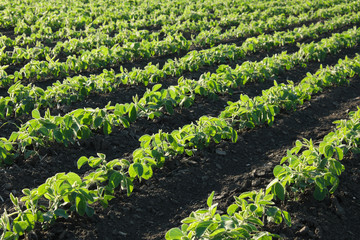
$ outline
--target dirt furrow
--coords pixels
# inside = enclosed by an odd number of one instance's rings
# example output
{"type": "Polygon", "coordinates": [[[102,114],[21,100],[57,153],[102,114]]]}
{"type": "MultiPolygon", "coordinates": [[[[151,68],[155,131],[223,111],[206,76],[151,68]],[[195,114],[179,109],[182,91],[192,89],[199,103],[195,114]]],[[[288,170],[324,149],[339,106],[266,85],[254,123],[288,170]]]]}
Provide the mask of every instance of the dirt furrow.
{"type": "MultiPolygon", "coordinates": [[[[242,192],[263,187],[271,180],[273,167],[278,164],[287,149],[291,148],[297,139],[310,138],[317,142],[334,128],[333,121],[348,118],[348,112],[356,109],[360,104],[359,92],[360,88],[360,78],[352,79],[351,85],[327,90],[302,106],[295,112],[284,112],[280,114],[272,127],[262,127],[239,134],[239,141],[235,144],[224,141],[219,145],[209,147],[199,151],[192,157],[180,156],[165,164],[163,169],[155,171],[154,177],[149,181],[136,185],[136,189],[130,197],[126,197],[124,193],[118,193],[108,209],[96,208],[97,213],[93,218],[75,216],[66,220],[60,220],[46,231],[36,231],[36,235],[44,239],[55,238],[62,234],[67,239],[94,239],[100,237],[104,239],[162,239],[167,229],[180,225],[180,220],[189,215],[191,211],[206,206],[206,198],[213,190],[217,191],[215,201],[219,203],[219,211],[226,211],[225,207],[233,201],[233,197],[242,192]],[[225,152],[225,156],[216,154],[216,148],[225,152]]],[[[349,223],[348,230],[356,234],[358,225],[349,223]]],[[[327,232],[322,231],[323,239],[332,239],[332,231],[327,232]]],[[[280,229],[286,236],[288,230],[280,229]]],[[[352,169],[350,174],[359,171],[352,169]]],[[[297,236],[301,238],[301,232],[297,236]]],[[[322,204],[327,205],[325,200],[322,204]]],[[[342,191],[340,186],[338,191],[342,191]]],[[[327,217],[329,213],[324,213],[327,217]]],[[[327,229],[332,229],[329,225],[327,229]]],[[[348,174],[346,170],[344,175],[348,174]]]]}

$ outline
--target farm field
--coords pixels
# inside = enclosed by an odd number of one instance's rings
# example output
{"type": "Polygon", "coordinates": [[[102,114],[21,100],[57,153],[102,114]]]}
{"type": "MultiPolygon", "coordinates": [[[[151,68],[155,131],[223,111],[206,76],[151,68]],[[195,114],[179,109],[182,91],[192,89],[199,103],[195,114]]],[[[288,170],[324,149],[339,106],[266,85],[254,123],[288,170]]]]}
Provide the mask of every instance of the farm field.
{"type": "Polygon", "coordinates": [[[66,1],[2,0],[0,7],[0,239],[280,239],[357,239],[360,233],[360,146],[360,1],[350,0],[214,0],[138,1],[134,0],[66,1]]]}

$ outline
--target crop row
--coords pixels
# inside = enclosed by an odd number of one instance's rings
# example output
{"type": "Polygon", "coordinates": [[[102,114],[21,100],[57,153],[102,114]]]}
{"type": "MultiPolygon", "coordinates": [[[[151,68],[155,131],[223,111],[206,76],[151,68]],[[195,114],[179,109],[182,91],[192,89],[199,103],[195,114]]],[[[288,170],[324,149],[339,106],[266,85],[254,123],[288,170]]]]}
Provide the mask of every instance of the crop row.
{"type": "MultiPolygon", "coordinates": [[[[15,238],[34,228],[36,222],[45,223],[50,223],[61,217],[68,218],[68,211],[75,211],[81,215],[86,214],[90,216],[94,214],[92,206],[95,202],[100,202],[105,208],[113,197],[115,189],[119,186],[130,194],[133,189],[133,182],[136,178],[148,180],[153,174],[153,168],[160,167],[173,156],[186,153],[191,156],[194,151],[208,145],[212,142],[218,143],[223,139],[230,139],[237,142],[237,132],[247,127],[252,127],[262,124],[272,124],[275,116],[282,108],[288,110],[293,109],[305,100],[309,100],[312,95],[323,90],[323,88],[348,83],[348,78],[360,73],[360,55],[352,59],[346,58],[333,67],[320,68],[314,75],[309,74],[296,87],[291,81],[287,84],[276,84],[268,90],[263,91],[262,95],[252,99],[242,94],[240,100],[230,104],[217,118],[203,116],[197,122],[183,127],[170,133],[161,132],[153,135],[143,135],[140,139],[140,147],[132,153],[133,160],[117,159],[107,162],[104,154],[98,154],[98,157],[81,157],[78,161],[78,168],[86,164],[95,169],[83,178],[74,173],[59,173],[47,179],[45,183],[34,189],[22,189],[25,196],[20,199],[10,195],[14,207],[10,214],[5,210],[1,218],[2,236],[7,239],[15,238]]],[[[279,184],[275,183],[268,188],[279,198],[284,199],[284,186],[280,189],[279,184]]],[[[278,210],[274,213],[275,221],[279,221],[278,210]]],[[[183,231],[194,230],[184,226],[183,231]]],[[[279,178],[284,175],[284,171],[280,171],[279,178]]],[[[180,233],[176,229],[170,232],[180,233]]],[[[234,213],[238,208],[232,207],[234,213]]],[[[251,193],[245,197],[251,197],[251,193]]],[[[198,226],[203,226],[200,222],[198,226]]]]}
{"type": "MultiPolygon", "coordinates": [[[[197,2],[193,1],[178,1],[175,8],[170,2],[151,1],[140,4],[129,1],[110,3],[106,1],[101,1],[97,4],[91,3],[72,2],[68,7],[62,7],[63,2],[58,5],[49,4],[42,1],[38,5],[37,2],[30,2],[32,7],[19,1],[8,5],[2,10],[1,27],[4,28],[11,26],[16,28],[18,23],[22,20],[29,25],[38,25],[42,24],[55,30],[64,27],[71,27],[80,28],[89,25],[95,27],[100,27],[109,22],[116,22],[121,23],[128,20],[132,20],[132,22],[140,22],[151,21],[145,25],[136,24],[135,26],[140,27],[159,24],[157,20],[161,19],[166,21],[165,16],[169,19],[179,18],[179,20],[185,20],[190,19],[195,20],[205,18],[215,18],[227,13],[227,8],[231,1],[214,1],[210,5],[208,1],[197,2]],[[78,18],[78,14],[82,14],[82,18],[78,18]],[[190,10],[192,14],[188,14],[190,10]],[[69,19],[69,21],[64,20],[69,19]]],[[[262,2],[252,1],[252,5],[240,2],[232,2],[232,9],[238,14],[266,9],[266,5],[262,2]]],[[[285,5],[279,1],[270,1],[267,6],[285,5]]]]}
{"type": "MultiPolygon", "coordinates": [[[[85,37],[81,35],[82,33],[74,30],[74,32],[68,40],[64,41],[60,41],[52,48],[47,47],[42,44],[35,42],[37,34],[33,34],[31,38],[27,37],[26,40],[21,36],[13,41],[10,37],[2,36],[0,40],[2,50],[0,56],[0,64],[18,64],[30,59],[34,59],[35,60],[43,58],[48,54],[51,58],[58,57],[61,53],[67,56],[75,54],[83,50],[89,50],[103,46],[109,47],[119,43],[119,45],[136,42],[153,41],[158,41],[159,36],[163,34],[166,36],[175,34],[180,31],[194,32],[203,31],[219,31],[221,30],[220,26],[225,24],[220,20],[205,20],[201,22],[191,22],[187,21],[169,26],[165,25],[160,31],[150,32],[147,30],[143,30],[123,29],[113,37],[110,37],[109,34],[98,31],[93,34],[88,33],[85,37]],[[21,40],[22,41],[22,45],[31,43],[37,46],[30,48],[21,48],[15,45],[21,40]],[[6,47],[14,47],[13,52],[5,51],[6,47]],[[29,40],[33,38],[33,42],[29,40]]],[[[262,16],[261,20],[264,21],[275,15],[279,15],[282,13],[286,13],[293,9],[293,7],[288,7],[288,9],[268,9],[264,12],[260,12],[262,16]]],[[[247,24],[249,22],[255,22],[260,16],[237,15],[239,16],[235,19],[231,19],[232,22],[247,24]]],[[[53,39],[58,38],[57,34],[52,34],[53,39]]],[[[46,37],[47,42],[51,40],[49,37],[46,37]]],[[[41,30],[40,34],[44,37],[41,30]]]]}
{"type": "MultiPolygon", "coordinates": [[[[209,31],[214,32],[221,31],[221,28],[217,29],[217,25],[218,21],[214,19],[212,23],[207,21],[201,24],[197,22],[191,23],[186,22],[179,25],[176,24],[172,25],[168,29],[164,28],[159,32],[150,33],[144,30],[136,31],[126,29],[117,34],[112,39],[108,34],[102,33],[93,35],[89,35],[84,38],[78,39],[74,38],[61,42],[57,42],[53,48],[45,47],[44,45],[36,44],[36,47],[30,48],[25,48],[15,47],[11,53],[5,51],[6,47],[5,46],[14,46],[16,41],[4,36],[0,39],[3,45],[0,54],[0,62],[2,65],[9,64],[19,64],[31,59],[35,60],[44,59],[48,55],[52,58],[57,57],[61,54],[68,56],[84,50],[89,50],[103,46],[109,47],[117,44],[124,45],[123,47],[128,48],[127,44],[133,44],[133,42],[156,41],[159,36],[162,32],[167,36],[176,34],[180,30],[188,29],[186,31],[200,31],[199,36],[206,36],[209,31]],[[198,29],[193,29],[189,24],[194,26],[198,29]]],[[[260,20],[263,22],[268,20],[271,21],[272,16],[293,11],[294,7],[290,6],[286,9],[282,9],[278,10],[270,8],[262,13],[264,17],[260,20]]],[[[255,25],[262,22],[256,22],[254,18],[250,16],[239,15],[239,19],[232,19],[232,21],[247,24],[251,20],[250,24],[255,25]]],[[[195,46],[199,43],[195,40],[192,44],[195,46]]],[[[343,4],[348,9],[352,9],[347,4],[343,4]]],[[[341,6],[337,6],[339,9],[341,6]]]]}
{"type": "MultiPolygon", "coordinates": [[[[66,29],[66,31],[60,31],[54,32],[46,27],[35,26],[39,28],[36,32],[30,30],[32,35],[28,36],[23,34],[17,37],[13,40],[10,37],[2,36],[0,40],[1,46],[13,47],[19,45],[36,44],[38,48],[40,44],[36,42],[40,39],[49,42],[53,41],[57,39],[69,38],[69,40],[65,41],[63,46],[62,42],[58,42],[55,47],[59,49],[64,46],[64,53],[68,54],[66,47],[70,41],[73,46],[75,41],[77,47],[77,51],[84,49],[88,49],[88,50],[100,45],[111,46],[115,44],[121,44],[128,41],[155,40],[162,32],[166,35],[179,31],[186,31],[190,32],[204,30],[208,30],[212,28],[229,26],[234,25],[238,25],[239,22],[243,22],[247,23],[258,19],[265,20],[272,16],[284,13],[297,13],[293,7],[282,7],[278,8],[268,8],[261,11],[241,13],[233,12],[231,17],[227,14],[222,14],[215,20],[209,16],[202,20],[197,21],[193,20],[180,21],[176,22],[172,21],[170,25],[163,25],[159,31],[151,32],[147,30],[141,30],[130,28],[122,28],[120,32],[116,33],[114,37],[109,37],[109,32],[115,31],[110,29],[105,32],[101,29],[90,28],[85,31],[77,31],[74,29],[66,29]],[[42,34],[47,30],[48,34],[42,34]],[[75,39],[80,37],[84,39],[75,39]],[[52,34],[48,36],[51,32],[52,34]]],[[[296,6],[297,11],[303,8],[296,6]]],[[[76,52],[75,48],[72,53],[76,52]]],[[[134,24],[134,20],[130,23],[134,24]]],[[[58,52],[54,50],[53,52],[58,52]]]]}
{"type": "Polygon", "coordinates": [[[286,156],[282,158],[280,165],[275,166],[273,173],[275,177],[267,186],[266,189],[261,189],[256,191],[246,192],[234,197],[236,202],[227,208],[226,214],[220,214],[216,212],[217,208],[217,204],[213,204],[214,191],[207,200],[208,209],[200,209],[191,213],[187,218],[183,219],[181,228],[172,228],[166,234],[166,240],[214,239],[225,239],[229,238],[236,239],[266,239],[279,238],[281,236],[260,230],[268,222],[273,222],[279,224],[285,221],[288,226],[291,226],[291,218],[289,213],[277,207],[274,201],[278,199],[284,201],[292,196],[288,192],[297,193],[302,192],[306,189],[312,189],[314,198],[320,201],[324,199],[328,194],[333,194],[339,184],[339,176],[344,172],[345,168],[341,161],[349,151],[359,153],[360,135],[360,107],[357,111],[349,113],[351,119],[336,121],[336,129],[325,136],[318,146],[315,146],[311,139],[297,140],[294,148],[288,150],[286,156]]]}
{"type": "Polygon", "coordinates": [[[148,90],[140,100],[136,96],[133,103],[117,104],[114,106],[108,105],[103,109],[77,109],[63,116],[51,116],[49,111],[46,112],[44,118],[40,118],[39,110],[32,111],[34,119],[30,120],[21,126],[17,132],[13,132],[9,139],[2,138],[0,147],[1,157],[5,163],[8,163],[21,152],[25,152],[26,157],[35,152],[28,151],[27,147],[36,145],[44,146],[51,142],[55,141],[67,145],[74,142],[77,139],[86,139],[91,135],[93,130],[99,129],[103,129],[104,134],[110,134],[113,127],[121,125],[127,127],[140,116],[147,117],[151,119],[161,115],[161,110],[165,108],[165,110],[172,114],[175,106],[181,106],[188,107],[192,105],[196,95],[206,96],[218,93],[227,92],[245,84],[249,81],[263,81],[280,72],[311,60],[323,60],[328,53],[334,53],[343,48],[356,46],[360,40],[360,34],[358,29],[354,28],[347,31],[341,34],[334,34],[330,39],[323,39],[318,43],[305,44],[301,46],[299,51],[290,55],[285,53],[267,58],[258,63],[251,63],[247,62],[233,69],[229,68],[224,65],[219,67],[216,74],[203,74],[198,81],[180,78],[178,86],[171,86],[167,89],[158,90],[162,85],[155,85],[152,90],[148,90]]]}
{"type": "Polygon", "coordinates": [[[44,118],[41,118],[38,110],[33,110],[32,113],[34,118],[22,125],[17,132],[13,132],[8,140],[4,138],[0,139],[0,150],[2,162],[11,163],[13,158],[17,157],[18,153],[25,152],[27,157],[34,151],[26,149],[33,145],[44,146],[55,141],[67,145],[79,139],[88,139],[94,129],[103,129],[104,134],[110,134],[113,127],[121,125],[127,127],[139,117],[147,117],[151,119],[160,116],[163,109],[172,114],[175,106],[181,106],[188,107],[192,105],[196,95],[207,96],[230,91],[244,85],[249,81],[264,81],[284,70],[292,68],[297,65],[300,65],[312,60],[323,60],[328,53],[334,53],[343,48],[347,48],[355,46],[360,42],[360,31],[355,28],[339,34],[334,34],[330,39],[323,39],[318,43],[303,44],[300,48],[298,52],[289,55],[285,52],[279,55],[266,58],[262,61],[257,63],[246,62],[234,69],[223,65],[219,67],[216,74],[203,74],[198,81],[180,78],[177,86],[171,86],[167,89],[159,90],[162,85],[155,85],[152,90],[148,90],[140,100],[136,96],[133,103],[119,104],[112,106],[109,104],[103,109],[77,109],[63,116],[51,116],[49,111],[46,112],[44,118]]]}
{"type": "MultiPolygon", "coordinates": [[[[26,15],[21,17],[17,16],[20,20],[14,30],[14,34],[23,34],[16,38],[16,42],[22,44],[34,44],[38,39],[50,41],[62,38],[74,37],[78,38],[87,36],[96,33],[104,33],[121,32],[124,30],[134,30],[151,25],[161,25],[164,32],[185,29],[198,29],[202,27],[208,28],[210,26],[226,26],[230,23],[232,25],[244,21],[268,18],[267,14],[271,15],[289,12],[289,7],[281,3],[272,1],[265,4],[262,2],[255,2],[250,6],[246,4],[235,2],[231,2],[231,12],[229,12],[227,7],[230,2],[224,2],[212,2],[210,10],[207,2],[194,5],[194,3],[177,3],[181,5],[176,8],[169,11],[169,7],[162,3],[154,14],[147,14],[145,19],[136,19],[129,16],[122,20],[118,20],[123,16],[111,8],[104,10],[98,16],[87,16],[92,15],[97,11],[90,5],[92,13],[83,13],[82,18],[78,18],[73,19],[71,12],[66,14],[66,18],[61,15],[65,14],[54,11],[56,17],[42,16],[43,12],[35,7],[34,15],[28,10],[26,15]],[[83,28],[86,24],[86,29],[79,31],[79,28],[83,28]],[[68,19],[67,24],[62,20],[68,19]],[[35,20],[40,15],[41,19],[35,20]],[[184,6],[186,8],[181,11],[184,6]],[[213,14],[208,13],[213,11],[213,14]]],[[[286,3],[293,5],[290,12],[294,14],[298,14],[302,11],[315,10],[331,6],[345,2],[341,0],[333,0],[331,1],[317,1],[310,4],[304,4],[303,2],[291,1],[286,3]]],[[[12,13],[12,17],[17,15],[13,12],[23,14],[18,10],[7,10],[12,13]]],[[[82,8],[75,8],[76,15],[78,11],[87,11],[82,8]]],[[[130,12],[135,13],[139,6],[130,12]]],[[[8,18],[7,24],[12,23],[8,18]]],[[[137,18],[141,15],[135,14],[137,18]]]]}
{"type": "Polygon", "coordinates": [[[168,61],[160,70],[158,66],[153,65],[149,65],[143,70],[135,69],[130,72],[123,72],[117,75],[112,71],[106,71],[99,75],[89,77],[79,76],[68,78],[62,83],[58,82],[44,90],[31,84],[24,86],[18,82],[8,89],[9,96],[0,98],[0,117],[4,118],[15,113],[16,116],[29,113],[35,108],[46,107],[52,107],[59,104],[68,104],[81,99],[93,92],[108,92],[122,84],[144,83],[145,84],[156,82],[168,76],[179,76],[186,71],[195,71],[205,65],[211,65],[215,63],[238,60],[253,52],[267,49],[287,43],[292,43],[300,39],[307,38],[316,38],[318,34],[322,33],[351,24],[359,22],[360,18],[360,13],[352,13],[341,17],[337,17],[328,21],[305,27],[294,29],[293,31],[279,32],[273,35],[262,35],[256,38],[249,38],[239,47],[232,45],[220,45],[207,50],[197,51],[192,51],[185,56],[175,61],[168,61]]]}
{"type": "MultiPolygon", "coordinates": [[[[42,61],[32,60],[22,68],[12,75],[8,75],[3,69],[1,76],[0,86],[7,86],[18,80],[25,79],[38,79],[48,77],[67,77],[71,72],[78,73],[85,71],[99,69],[118,65],[118,64],[140,58],[148,59],[153,56],[160,56],[172,53],[177,53],[183,50],[187,51],[193,45],[212,45],[227,39],[240,36],[245,36],[256,33],[261,33],[266,29],[276,30],[286,26],[301,23],[310,19],[317,19],[319,14],[324,12],[319,10],[313,13],[304,14],[303,18],[289,17],[282,15],[274,17],[270,20],[258,22],[249,25],[241,24],[237,27],[223,33],[220,31],[204,31],[192,40],[187,40],[179,33],[168,36],[161,41],[127,43],[123,46],[116,45],[110,48],[104,46],[88,51],[84,51],[78,56],[68,56],[66,62],[60,62],[54,60],[48,55],[45,56],[48,61],[42,61]]],[[[346,12],[353,8],[358,9],[360,3],[356,3],[336,6],[332,9],[326,9],[327,16],[333,16],[346,12]]],[[[20,55],[29,55],[20,51],[20,55]]],[[[34,52],[39,52],[36,48],[34,52]]]]}

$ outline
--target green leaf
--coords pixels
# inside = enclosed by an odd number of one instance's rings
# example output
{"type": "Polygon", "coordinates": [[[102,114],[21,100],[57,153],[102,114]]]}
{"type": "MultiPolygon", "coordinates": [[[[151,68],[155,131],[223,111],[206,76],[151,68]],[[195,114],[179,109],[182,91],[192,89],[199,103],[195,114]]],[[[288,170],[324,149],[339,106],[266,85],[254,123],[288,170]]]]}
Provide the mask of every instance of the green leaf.
{"type": "Polygon", "coordinates": [[[165,107],[168,112],[172,115],[174,112],[172,104],[173,103],[169,100],[168,99],[165,103],[165,107]]]}
{"type": "Polygon", "coordinates": [[[274,167],[273,172],[273,173],[276,178],[278,178],[279,174],[283,172],[284,170],[284,168],[282,166],[278,165],[274,167]]]}
{"type": "Polygon", "coordinates": [[[28,226],[28,228],[32,228],[30,229],[34,228],[35,224],[35,219],[34,215],[30,212],[25,212],[24,216],[23,214],[23,219],[27,222],[28,226]]]}
{"type": "Polygon", "coordinates": [[[47,129],[56,129],[57,127],[57,125],[53,123],[48,120],[39,120],[40,123],[47,129]]]}
{"type": "Polygon", "coordinates": [[[285,190],[283,186],[278,181],[274,186],[275,194],[280,200],[284,201],[285,199],[285,190]]]}
{"type": "Polygon", "coordinates": [[[266,215],[270,217],[274,217],[278,211],[278,208],[274,207],[269,207],[266,211],[266,215]]]}
{"type": "Polygon", "coordinates": [[[317,186],[316,185],[313,195],[316,200],[321,201],[324,199],[327,193],[327,189],[326,188],[322,189],[321,189],[317,186]]]}
{"type": "Polygon", "coordinates": [[[76,200],[76,210],[79,214],[79,215],[83,216],[85,213],[87,205],[86,202],[85,198],[81,195],[78,194],[76,197],[75,202],[76,200]]]}
{"type": "Polygon", "coordinates": [[[30,189],[26,188],[22,190],[23,194],[27,195],[28,196],[31,194],[30,189]]]}
{"type": "Polygon", "coordinates": [[[131,179],[129,178],[125,178],[125,181],[124,181],[127,192],[127,194],[129,197],[132,192],[133,190],[133,183],[131,179]]]}
{"type": "Polygon", "coordinates": [[[237,204],[233,204],[229,206],[227,210],[228,215],[231,216],[235,213],[239,206],[237,204]]]}
{"type": "Polygon", "coordinates": [[[65,218],[66,220],[68,217],[68,216],[67,212],[63,209],[60,209],[60,208],[56,210],[55,209],[54,213],[56,216],[60,216],[65,218]]]}
{"type": "Polygon", "coordinates": [[[136,108],[135,105],[132,105],[130,108],[128,115],[130,120],[130,122],[134,122],[136,120],[137,116],[136,108]]]}
{"type": "Polygon", "coordinates": [[[54,130],[54,136],[56,141],[60,143],[61,141],[62,143],[63,135],[61,132],[62,131],[57,130],[54,130]]]}
{"type": "Polygon", "coordinates": [[[88,189],[84,188],[80,188],[79,191],[86,199],[87,200],[91,201],[92,203],[94,200],[94,199],[92,195],[90,193],[88,189]]]}
{"type": "Polygon", "coordinates": [[[100,116],[97,116],[94,121],[94,128],[98,128],[101,124],[103,120],[104,119],[100,116]]]}
{"type": "Polygon", "coordinates": [[[44,221],[48,222],[52,220],[54,216],[55,215],[51,212],[47,212],[42,215],[42,216],[44,220],[44,221]]]}
{"type": "Polygon", "coordinates": [[[331,163],[330,171],[339,176],[341,175],[341,174],[344,170],[344,166],[338,161],[334,159],[333,160],[329,162],[331,163]]]}
{"type": "Polygon", "coordinates": [[[338,160],[342,160],[344,155],[343,152],[343,150],[341,148],[337,147],[335,148],[338,158],[338,160]]]}
{"type": "Polygon", "coordinates": [[[207,203],[208,207],[211,207],[212,205],[214,194],[216,192],[213,191],[210,195],[207,200],[207,203]]]}
{"type": "Polygon", "coordinates": [[[115,173],[112,173],[109,179],[109,186],[110,184],[112,188],[115,188],[119,186],[121,182],[122,178],[121,174],[117,171],[113,172],[115,173]]]}
{"type": "Polygon", "coordinates": [[[14,197],[12,193],[10,193],[10,197],[11,201],[13,204],[13,205],[17,206],[18,204],[18,199],[14,197]]]}
{"type": "Polygon", "coordinates": [[[185,153],[189,156],[193,156],[193,151],[189,150],[190,149],[185,149],[185,153]]]}
{"type": "Polygon", "coordinates": [[[274,184],[278,183],[279,180],[278,179],[274,179],[267,185],[266,190],[266,194],[270,193],[271,190],[272,192],[274,184]]]}
{"type": "Polygon", "coordinates": [[[10,135],[9,141],[12,142],[16,141],[17,137],[18,139],[19,133],[17,132],[12,132],[11,137],[10,135]]]}
{"type": "Polygon", "coordinates": [[[110,121],[105,121],[103,125],[103,131],[105,135],[109,135],[112,131],[112,127],[110,123],[108,122],[110,121]]]}
{"type": "Polygon", "coordinates": [[[128,171],[129,171],[129,173],[130,177],[134,177],[138,176],[140,179],[144,172],[144,171],[143,167],[141,163],[134,163],[132,164],[131,164],[128,171]]]}
{"type": "MultiPolygon", "coordinates": [[[[225,228],[221,228],[216,230],[211,234],[210,233],[209,237],[217,237],[215,236],[220,237],[216,235],[219,235],[227,230],[223,229],[225,228]]],[[[219,238],[214,238],[217,239],[219,238]]]]}
{"type": "Polygon", "coordinates": [[[326,158],[328,158],[332,157],[334,152],[334,148],[330,145],[327,145],[325,148],[324,154],[326,158]]]}
{"type": "Polygon", "coordinates": [[[236,143],[238,139],[238,137],[237,132],[233,129],[231,129],[232,137],[231,139],[233,143],[236,143]]]}
{"type": "Polygon", "coordinates": [[[203,221],[205,222],[201,222],[196,226],[195,231],[195,236],[199,238],[199,236],[200,238],[207,229],[213,222],[211,221],[203,221]]]}
{"type": "Polygon", "coordinates": [[[323,189],[326,187],[325,180],[320,176],[318,177],[316,177],[315,180],[316,185],[322,190],[323,189]]]}
{"type": "Polygon", "coordinates": [[[29,226],[27,222],[25,221],[19,221],[15,222],[13,229],[13,231],[17,233],[19,235],[23,235],[25,231],[28,227],[29,226]]]}
{"type": "Polygon", "coordinates": [[[91,207],[87,206],[85,211],[87,216],[89,216],[90,217],[94,215],[94,209],[91,207]]]}
{"type": "Polygon", "coordinates": [[[34,109],[32,112],[32,116],[34,119],[38,119],[42,117],[41,116],[40,113],[38,109],[34,109]]]}
{"type": "Polygon", "coordinates": [[[82,182],[81,178],[76,173],[70,172],[65,176],[64,176],[65,178],[71,185],[76,182],[76,183],[81,184],[82,182]]]}
{"type": "Polygon", "coordinates": [[[290,227],[291,225],[291,218],[290,214],[286,211],[282,211],[282,214],[284,218],[286,224],[290,227]]]}
{"type": "Polygon", "coordinates": [[[45,183],[41,185],[37,188],[37,196],[40,197],[47,192],[47,191],[46,187],[47,189],[47,184],[45,183]]]}
{"type": "Polygon", "coordinates": [[[264,223],[259,219],[255,217],[251,217],[247,218],[247,222],[248,221],[252,223],[260,226],[264,226],[264,223]]]}
{"type": "Polygon", "coordinates": [[[192,217],[188,217],[184,219],[180,222],[185,223],[192,223],[197,221],[197,219],[192,217]]]}
{"type": "Polygon", "coordinates": [[[186,232],[189,226],[188,224],[182,224],[181,226],[181,230],[184,232],[186,232]]]}
{"type": "Polygon", "coordinates": [[[157,84],[152,87],[152,92],[154,92],[158,90],[162,87],[162,84],[157,84]]]}
{"type": "Polygon", "coordinates": [[[173,240],[182,239],[180,238],[184,236],[184,235],[182,231],[178,228],[173,228],[169,230],[166,234],[165,238],[168,240],[173,240]]]}
{"type": "Polygon", "coordinates": [[[84,164],[88,162],[88,158],[84,156],[83,156],[79,158],[77,162],[77,166],[79,170],[84,164]]]}

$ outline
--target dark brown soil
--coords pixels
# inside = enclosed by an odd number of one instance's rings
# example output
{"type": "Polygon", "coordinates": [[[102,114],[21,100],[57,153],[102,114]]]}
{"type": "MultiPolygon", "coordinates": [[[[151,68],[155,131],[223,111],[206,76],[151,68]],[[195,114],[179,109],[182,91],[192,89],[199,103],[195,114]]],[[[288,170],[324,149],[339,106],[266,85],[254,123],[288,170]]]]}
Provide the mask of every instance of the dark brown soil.
{"type": "MultiPolygon", "coordinates": [[[[39,226],[34,231],[27,235],[28,239],[163,239],[166,231],[173,227],[180,226],[180,221],[196,209],[206,207],[206,199],[212,191],[216,191],[215,202],[219,202],[219,212],[225,212],[227,206],[233,202],[233,197],[243,192],[264,187],[272,180],[272,168],[278,164],[287,149],[291,148],[297,139],[312,138],[316,144],[334,128],[333,121],[348,118],[349,111],[355,111],[360,104],[360,77],[354,77],[349,86],[330,88],[317,95],[293,112],[282,112],[277,116],[273,127],[265,126],[240,132],[237,144],[225,141],[198,151],[191,157],[179,156],[165,163],[164,168],[155,170],[154,177],[147,181],[135,184],[135,190],[129,198],[124,192],[118,192],[108,208],[104,210],[99,204],[95,207],[96,215],[92,217],[81,217],[74,214],[67,220],[60,218],[55,224],[43,229],[39,226]],[[220,150],[227,155],[218,155],[216,150],[220,150]]],[[[130,160],[132,151],[139,147],[138,139],[141,135],[155,133],[161,129],[168,132],[195,121],[203,115],[216,116],[225,108],[226,102],[239,100],[239,94],[259,95],[263,89],[271,87],[272,81],[261,83],[253,83],[235,91],[233,95],[224,94],[215,99],[198,97],[194,105],[187,109],[176,108],[174,115],[165,114],[156,120],[138,119],[129,129],[117,128],[108,137],[99,132],[89,139],[67,147],[57,144],[38,149],[38,156],[27,159],[19,158],[13,165],[0,169],[0,209],[11,207],[9,196],[10,192],[19,197],[23,188],[34,188],[58,172],[73,172],[84,174],[88,169],[76,169],[76,161],[81,156],[92,156],[99,152],[105,153],[108,160],[122,157],[130,160]]],[[[350,154],[343,161],[346,169],[341,177],[339,187],[334,195],[320,202],[314,200],[309,190],[295,200],[288,201],[280,207],[288,210],[293,219],[293,227],[266,225],[266,230],[282,235],[286,239],[356,239],[360,232],[360,183],[359,156],[350,154]]],[[[142,94],[146,87],[130,86],[109,94],[95,95],[60,111],[66,112],[72,109],[82,107],[102,107],[109,101],[116,102],[129,102],[133,94],[142,94]]],[[[298,67],[273,78],[282,83],[288,80],[299,81],[309,72],[314,73],[321,65],[332,65],[345,56],[353,57],[360,52],[360,48],[356,47],[328,57],[323,63],[314,62],[307,64],[306,68],[298,67]]],[[[1,136],[7,136],[15,129],[9,123],[0,129],[1,136]]],[[[262,59],[266,53],[259,53],[251,57],[262,59]]],[[[213,67],[202,69],[198,72],[213,71],[213,67]]],[[[175,84],[177,79],[169,79],[169,85],[175,84]]],[[[17,124],[24,119],[10,119],[17,124]]],[[[197,72],[189,75],[193,78],[199,77],[197,72]]],[[[272,54],[285,48],[280,48],[266,54],[272,54]]]]}
{"type": "MultiPolygon", "coordinates": [[[[93,218],[74,216],[70,219],[61,220],[46,230],[37,230],[34,234],[43,239],[163,239],[165,232],[169,229],[180,225],[180,220],[187,216],[192,211],[206,206],[206,198],[214,189],[216,193],[215,201],[219,203],[219,209],[224,212],[227,206],[233,202],[233,197],[243,192],[266,186],[271,179],[273,167],[278,164],[282,157],[297,139],[312,138],[315,143],[320,141],[324,136],[334,128],[333,121],[346,118],[349,111],[355,110],[360,103],[360,78],[355,78],[351,85],[328,90],[307,102],[295,112],[285,112],[280,114],[272,127],[264,127],[242,132],[239,136],[239,140],[236,144],[225,141],[197,152],[193,157],[180,156],[165,164],[164,168],[156,171],[153,178],[146,182],[136,184],[134,193],[130,197],[126,197],[124,192],[118,193],[107,209],[96,206],[96,214],[93,218]],[[216,155],[215,148],[226,152],[226,156],[216,155]]],[[[360,233],[358,213],[360,209],[358,192],[359,188],[358,178],[360,177],[358,156],[350,156],[344,160],[346,170],[343,174],[339,188],[334,196],[321,202],[314,200],[310,194],[301,194],[298,201],[288,201],[283,207],[289,211],[292,215],[294,225],[290,228],[274,226],[267,227],[269,231],[278,233],[289,239],[357,239],[353,237],[360,233]]]]}
{"type": "MultiPolygon", "coordinates": [[[[120,63],[119,64],[102,68],[92,69],[87,70],[80,73],[85,76],[89,76],[92,74],[98,74],[102,73],[104,69],[109,70],[114,69],[116,73],[119,73],[119,67],[121,66],[126,69],[130,71],[133,67],[142,68],[146,66],[150,61],[154,64],[159,64],[160,68],[165,64],[167,60],[175,57],[180,58],[186,55],[189,51],[193,50],[200,50],[205,49],[211,46],[193,47],[188,51],[182,50],[178,52],[161,56],[154,56],[149,59],[145,60],[140,59],[134,62],[130,62],[120,63]]],[[[350,24],[348,25],[328,32],[320,35],[316,39],[310,38],[306,38],[297,42],[302,43],[307,43],[313,41],[317,42],[323,38],[329,37],[334,33],[339,33],[347,30],[355,26],[359,27],[359,24],[350,24]]],[[[35,79],[24,79],[22,84],[26,84],[31,82],[35,85],[44,88],[51,85],[58,80],[62,81],[63,78],[57,77],[47,77],[39,80],[35,79]]],[[[216,44],[215,45],[234,43],[239,46],[246,40],[245,36],[240,38],[236,38],[223,40],[216,44]]],[[[14,73],[15,71],[19,71],[23,66],[29,62],[27,59],[24,63],[14,65],[10,64],[6,70],[9,75],[14,73]]],[[[279,30],[291,30],[297,27],[304,25],[309,25],[316,22],[316,20],[310,20],[312,21],[307,21],[302,24],[295,24],[279,30]]],[[[295,46],[287,44],[288,45],[276,48],[272,52],[276,53],[280,53],[282,48],[289,48],[289,53],[292,53],[291,49],[298,49],[295,46]]],[[[7,96],[7,91],[8,87],[2,87],[0,90],[0,96],[7,96]]],[[[61,54],[56,58],[66,62],[67,56],[61,54]]],[[[72,77],[79,74],[72,71],[67,76],[72,77]]],[[[266,34],[270,34],[274,31],[265,31],[266,34]]],[[[243,61],[242,60],[234,62],[235,65],[243,61]]],[[[218,66],[220,64],[216,64],[211,66],[213,68],[218,66]]],[[[255,34],[249,37],[257,36],[259,34],[255,34]]],[[[39,60],[45,60],[44,58],[39,60]]]]}

